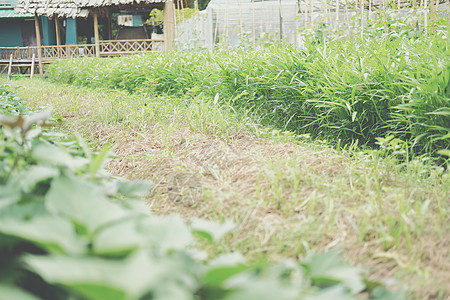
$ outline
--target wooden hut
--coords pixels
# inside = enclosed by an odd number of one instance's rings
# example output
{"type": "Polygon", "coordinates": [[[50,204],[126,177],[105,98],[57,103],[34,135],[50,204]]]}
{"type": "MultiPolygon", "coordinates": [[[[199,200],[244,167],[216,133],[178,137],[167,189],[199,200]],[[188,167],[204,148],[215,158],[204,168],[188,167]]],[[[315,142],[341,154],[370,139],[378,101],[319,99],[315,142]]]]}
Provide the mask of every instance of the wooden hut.
{"type": "Polygon", "coordinates": [[[17,0],[0,0],[0,47],[11,47],[36,45],[34,29],[34,24],[30,21],[35,17],[31,14],[15,14],[14,9],[17,4],[17,0]]]}
{"type": "MultiPolygon", "coordinates": [[[[175,30],[174,0],[77,0],[73,1],[65,0],[18,0],[15,12],[19,14],[25,13],[34,15],[38,51],[41,63],[60,58],[82,56],[104,56],[119,55],[143,52],[154,51],[157,45],[163,45],[162,50],[172,50],[175,30]],[[164,38],[156,40],[148,36],[134,36],[124,39],[115,39],[112,32],[112,13],[132,16],[146,16],[155,8],[164,10],[164,38]],[[42,44],[42,40],[53,41],[53,45],[42,44]]],[[[143,21],[132,23],[136,25],[141,25],[143,21]]]]}

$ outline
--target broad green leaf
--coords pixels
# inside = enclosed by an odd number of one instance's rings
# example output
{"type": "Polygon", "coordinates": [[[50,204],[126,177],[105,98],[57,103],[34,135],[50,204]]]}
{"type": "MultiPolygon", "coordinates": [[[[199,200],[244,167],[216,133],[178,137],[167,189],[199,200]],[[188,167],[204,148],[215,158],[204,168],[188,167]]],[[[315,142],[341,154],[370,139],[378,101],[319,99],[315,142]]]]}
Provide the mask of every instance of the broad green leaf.
{"type": "Polygon", "coordinates": [[[109,181],[100,182],[96,182],[100,184],[101,184],[103,192],[106,196],[112,196],[116,195],[118,191],[117,182],[108,180],[109,181]]]}
{"type": "Polygon", "coordinates": [[[76,237],[72,224],[64,220],[51,216],[40,216],[27,221],[14,218],[4,218],[0,223],[0,232],[3,234],[16,237],[36,244],[40,247],[50,252],[63,253],[82,253],[85,246],[82,239],[76,237]]]}
{"type": "Polygon", "coordinates": [[[398,291],[389,291],[382,287],[376,287],[373,291],[370,299],[379,300],[405,300],[409,298],[407,298],[407,294],[406,292],[402,290],[398,291]]]}
{"type": "Polygon", "coordinates": [[[148,251],[139,251],[128,258],[124,260],[84,257],[73,257],[57,255],[47,256],[27,255],[24,260],[31,270],[38,273],[45,281],[55,284],[62,285],[89,299],[100,300],[105,300],[105,295],[109,295],[108,300],[138,299],[149,291],[157,289],[170,277],[172,273],[178,271],[172,264],[168,264],[164,259],[158,258],[151,258],[148,251]]]}
{"type": "Polygon", "coordinates": [[[283,278],[283,280],[294,282],[295,285],[306,285],[310,281],[305,278],[303,270],[300,266],[297,260],[291,259],[286,259],[274,265],[260,265],[264,268],[267,268],[265,272],[272,277],[283,278]]]}
{"type": "Polygon", "coordinates": [[[35,165],[26,170],[24,170],[16,174],[11,180],[15,180],[19,182],[22,188],[25,192],[29,192],[36,184],[49,178],[57,176],[59,172],[56,168],[49,167],[45,166],[35,165]]]}
{"type": "Polygon", "coordinates": [[[164,251],[182,249],[190,244],[193,240],[192,234],[187,226],[180,216],[176,215],[172,215],[168,216],[151,216],[140,222],[139,229],[146,237],[147,241],[150,245],[158,247],[164,251]]]}
{"type": "Polygon", "coordinates": [[[113,255],[122,255],[133,251],[136,249],[145,245],[146,237],[142,234],[136,231],[136,220],[128,220],[128,221],[117,223],[102,229],[96,236],[93,242],[93,249],[95,253],[113,255]]]}
{"type": "Polygon", "coordinates": [[[117,183],[118,187],[118,192],[126,196],[131,197],[142,197],[148,194],[152,188],[154,184],[150,181],[140,180],[138,181],[121,181],[117,183]]]}
{"type": "Polygon", "coordinates": [[[101,300],[105,299],[118,300],[126,300],[132,298],[127,297],[125,292],[120,289],[113,286],[104,286],[89,282],[84,283],[76,283],[67,285],[61,284],[78,295],[82,295],[84,299],[101,300]]]}
{"type": "Polygon", "coordinates": [[[198,299],[196,296],[194,299],[193,291],[191,291],[182,285],[177,282],[169,282],[171,283],[161,284],[163,285],[159,287],[153,292],[152,293],[152,300],[166,300],[170,299],[183,300],[191,300],[198,299]]]}
{"type": "Polygon", "coordinates": [[[4,284],[0,284],[0,299],[11,300],[39,300],[41,299],[37,297],[15,286],[11,285],[4,284]]]}
{"type": "Polygon", "coordinates": [[[103,300],[105,294],[112,300],[118,300],[127,299],[126,292],[121,289],[119,277],[123,274],[123,270],[125,266],[124,262],[94,258],[72,257],[51,255],[53,256],[35,256],[29,255],[24,257],[24,261],[28,265],[30,269],[38,274],[46,281],[52,284],[57,284],[62,285],[75,292],[89,299],[98,300],[103,300]]]}
{"type": "Polygon", "coordinates": [[[74,221],[79,225],[87,228],[90,232],[94,232],[98,227],[104,225],[109,222],[114,222],[129,215],[129,211],[126,210],[119,205],[110,201],[104,194],[100,186],[90,182],[84,181],[79,178],[72,176],[70,177],[63,175],[54,180],[46,197],[46,204],[49,211],[66,217],[74,221]]]}
{"type": "Polygon", "coordinates": [[[26,132],[25,139],[27,140],[31,140],[39,136],[41,133],[42,132],[40,128],[36,128],[29,130],[26,132]]]}
{"type": "Polygon", "coordinates": [[[359,299],[355,297],[346,292],[346,291],[345,287],[341,286],[334,286],[332,287],[316,291],[314,294],[306,296],[304,300],[356,300],[359,299]]]}
{"type": "Polygon", "coordinates": [[[244,265],[237,265],[235,266],[223,267],[219,267],[208,270],[204,277],[204,283],[208,285],[214,286],[218,286],[220,285],[226,280],[230,278],[235,275],[245,271],[248,270],[248,267],[244,265]]]}
{"type": "Polygon", "coordinates": [[[194,218],[191,222],[191,227],[193,231],[205,237],[212,242],[216,242],[223,238],[227,234],[235,228],[235,224],[232,220],[227,220],[223,223],[220,223],[207,220],[198,218],[194,218]]]}
{"type": "Polygon", "coordinates": [[[49,215],[49,213],[45,206],[44,200],[44,196],[34,195],[28,195],[16,204],[10,205],[0,210],[0,218],[13,218],[17,220],[28,220],[35,217],[40,216],[45,216],[49,215]]]}
{"type": "Polygon", "coordinates": [[[9,182],[5,185],[0,185],[0,211],[5,207],[18,202],[20,200],[20,196],[21,196],[19,184],[16,182],[13,183],[9,182]]]}
{"type": "Polygon", "coordinates": [[[298,299],[298,291],[291,287],[286,286],[281,284],[274,279],[270,278],[258,278],[254,277],[249,279],[248,281],[244,281],[239,285],[229,285],[232,291],[228,295],[224,297],[224,300],[272,300],[276,299],[279,300],[298,299]]]}
{"type": "Polygon", "coordinates": [[[346,287],[350,289],[353,294],[357,294],[363,290],[365,286],[363,282],[362,269],[355,267],[348,266],[342,259],[339,249],[334,249],[325,253],[317,253],[308,255],[304,260],[302,264],[306,271],[306,274],[310,277],[314,284],[321,286],[322,285],[328,286],[334,283],[341,283],[346,287]]]}
{"type": "Polygon", "coordinates": [[[60,148],[56,146],[47,143],[41,142],[33,148],[32,153],[32,157],[41,163],[45,163],[58,166],[66,166],[74,170],[80,168],[90,162],[88,160],[81,157],[76,157],[71,155],[60,148]]]}
{"type": "Polygon", "coordinates": [[[204,277],[204,282],[209,285],[219,285],[229,278],[235,275],[244,271],[248,270],[249,267],[245,265],[245,258],[240,253],[234,252],[236,253],[231,253],[222,255],[210,261],[207,267],[207,271],[204,277]]]}

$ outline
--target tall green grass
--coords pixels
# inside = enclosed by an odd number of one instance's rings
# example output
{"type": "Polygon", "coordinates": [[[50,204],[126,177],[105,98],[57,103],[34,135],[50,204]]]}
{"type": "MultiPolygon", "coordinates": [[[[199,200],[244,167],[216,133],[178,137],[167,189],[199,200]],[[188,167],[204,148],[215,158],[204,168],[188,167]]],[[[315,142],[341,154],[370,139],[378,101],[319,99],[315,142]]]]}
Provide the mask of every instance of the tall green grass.
{"type": "Polygon", "coordinates": [[[225,50],[159,53],[104,59],[90,58],[62,61],[50,65],[46,71],[51,81],[98,88],[119,89],[133,93],[158,94],[219,96],[219,101],[227,102],[236,109],[252,110],[261,116],[263,122],[298,133],[308,133],[314,136],[349,143],[356,141],[361,145],[375,146],[378,137],[394,136],[409,142],[414,153],[430,153],[449,148],[450,136],[450,53],[446,29],[413,38],[394,32],[384,35],[367,35],[363,38],[326,41],[308,40],[302,48],[276,44],[262,48],[225,50]]]}

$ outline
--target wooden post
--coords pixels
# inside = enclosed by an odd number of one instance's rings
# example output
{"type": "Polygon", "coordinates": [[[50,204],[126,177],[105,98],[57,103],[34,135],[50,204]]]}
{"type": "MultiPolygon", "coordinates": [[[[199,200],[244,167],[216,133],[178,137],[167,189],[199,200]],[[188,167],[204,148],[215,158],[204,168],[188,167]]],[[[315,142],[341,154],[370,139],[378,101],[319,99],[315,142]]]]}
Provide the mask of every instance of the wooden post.
{"type": "Polygon", "coordinates": [[[11,52],[10,57],[10,59],[8,69],[8,79],[10,79],[12,68],[13,59],[13,55],[11,52]]]}
{"type": "Polygon", "coordinates": [[[58,58],[62,57],[61,56],[61,51],[60,46],[61,48],[60,32],[59,25],[59,21],[58,17],[55,17],[55,31],[56,35],[57,51],[58,58]]]}
{"type": "Polygon", "coordinates": [[[41,37],[39,25],[39,20],[37,15],[35,13],[35,26],[36,34],[37,46],[38,54],[39,72],[40,76],[43,76],[43,69],[42,54],[41,37]]]}
{"type": "Polygon", "coordinates": [[[55,24],[56,40],[57,46],[60,46],[61,44],[60,36],[59,21],[58,17],[55,17],[55,24]]]}
{"type": "Polygon", "coordinates": [[[173,0],[170,0],[165,3],[164,8],[164,22],[163,26],[164,30],[164,41],[165,51],[168,51],[173,50],[173,42],[175,38],[175,13],[174,9],[173,0]]]}
{"type": "Polygon", "coordinates": [[[32,78],[34,74],[35,64],[35,53],[33,53],[32,58],[32,63],[30,73],[30,78],[32,78]]]}
{"type": "Polygon", "coordinates": [[[99,35],[98,26],[98,16],[96,11],[94,11],[94,31],[95,43],[95,47],[96,57],[99,57],[100,55],[99,35]]]}

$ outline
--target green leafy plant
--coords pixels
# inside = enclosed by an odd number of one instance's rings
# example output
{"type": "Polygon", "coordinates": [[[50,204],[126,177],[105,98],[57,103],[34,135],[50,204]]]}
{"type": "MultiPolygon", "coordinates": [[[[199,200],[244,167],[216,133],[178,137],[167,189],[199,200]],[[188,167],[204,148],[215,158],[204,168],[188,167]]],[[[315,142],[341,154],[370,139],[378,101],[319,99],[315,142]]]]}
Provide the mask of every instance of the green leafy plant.
{"type": "Polygon", "coordinates": [[[53,81],[98,88],[99,87],[125,90],[130,93],[183,95],[192,93],[213,98],[217,94],[236,110],[249,111],[260,118],[263,123],[300,134],[310,134],[314,138],[325,139],[347,145],[357,142],[362,146],[377,148],[377,138],[391,135],[408,143],[411,155],[435,155],[436,151],[449,149],[449,92],[450,74],[446,24],[437,26],[436,33],[411,37],[408,31],[397,30],[388,32],[368,31],[362,38],[348,39],[328,39],[317,45],[316,39],[307,39],[303,48],[274,43],[257,49],[218,49],[211,53],[206,51],[155,53],[138,56],[107,59],[86,59],[58,62],[47,67],[48,78],[53,81]]]}
{"type": "Polygon", "coordinates": [[[321,254],[311,254],[301,263],[287,260],[275,265],[258,264],[250,266],[239,253],[229,253],[210,259],[200,250],[193,247],[194,235],[201,235],[214,244],[235,226],[230,222],[219,224],[199,219],[186,223],[178,216],[159,216],[149,213],[141,197],[151,189],[151,182],[131,182],[109,175],[103,167],[108,156],[107,149],[96,153],[78,141],[63,138],[54,131],[44,131],[41,127],[51,115],[48,111],[21,117],[11,109],[17,117],[1,117],[0,145],[1,149],[0,193],[0,295],[9,299],[237,299],[352,299],[363,296],[366,290],[372,299],[405,299],[404,293],[391,293],[379,285],[365,282],[363,270],[349,266],[343,262],[337,250],[321,254]]]}

